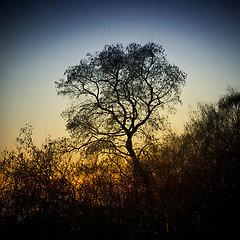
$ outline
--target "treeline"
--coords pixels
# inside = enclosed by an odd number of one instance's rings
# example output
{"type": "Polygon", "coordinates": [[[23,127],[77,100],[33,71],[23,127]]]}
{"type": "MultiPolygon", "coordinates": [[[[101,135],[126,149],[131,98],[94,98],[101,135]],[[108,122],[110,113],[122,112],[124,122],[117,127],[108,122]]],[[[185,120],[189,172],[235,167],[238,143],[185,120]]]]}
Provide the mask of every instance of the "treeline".
{"type": "Polygon", "coordinates": [[[21,237],[25,239],[196,239],[233,239],[237,236],[240,225],[240,176],[240,92],[231,90],[215,104],[200,104],[192,116],[184,131],[180,136],[169,131],[165,133],[161,141],[147,139],[147,144],[141,157],[141,178],[136,178],[132,170],[131,162],[126,157],[114,154],[88,157],[80,155],[69,147],[68,139],[54,140],[48,140],[40,148],[35,146],[32,137],[32,130],[31,126],[21,129],[19,138],[17,138],[18,146],[15,150],[2,152],[0,164],[0,227],[2,236],[13,237],[21,237]]]}

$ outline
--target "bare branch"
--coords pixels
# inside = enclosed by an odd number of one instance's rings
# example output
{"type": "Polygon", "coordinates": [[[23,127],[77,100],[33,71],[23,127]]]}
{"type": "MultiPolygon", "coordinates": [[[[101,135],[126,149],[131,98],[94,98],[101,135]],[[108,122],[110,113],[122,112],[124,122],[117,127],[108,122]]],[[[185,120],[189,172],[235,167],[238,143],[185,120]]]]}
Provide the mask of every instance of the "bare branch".
{"type": "Polygon", "coordinates": [[[143,46],[133,43],[124,48],[122,44],[110,45],[106,45],[102,51],[98,52],[94,55],[89,54],[87,59],[80,61],[80,64],[66,69],[67,80],[63,79],[56,83],[58,94],[74,98],[76,107],[65,111],[64,115],[68,120],[67,128],[75,138],[83,138],[81,147],[76,146],[75,149],[79,149],[91,147],[103,152],[108,148],[107,152],[115,151],[124,155],[128,154],[132,159],[134,167],[139,165],[132,140],[133,136],[138,136],[139,129],[151,122],[150,119],[157,121],[158,114],[154,115],[157,111],[180,101],[179,98],[182,86],[185,84],[186,74],[176,66],[168,63],[163,48],[157,44],[149,43],[143,46]]]}

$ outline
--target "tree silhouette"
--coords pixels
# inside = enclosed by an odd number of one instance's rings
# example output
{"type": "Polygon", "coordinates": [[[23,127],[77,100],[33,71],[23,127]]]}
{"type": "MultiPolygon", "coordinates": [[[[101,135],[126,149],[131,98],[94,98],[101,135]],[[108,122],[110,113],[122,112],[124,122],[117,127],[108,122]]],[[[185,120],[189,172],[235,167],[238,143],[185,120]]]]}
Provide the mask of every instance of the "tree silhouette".
{"type": "Polygon", "coordinates": [[[181,87],[185,84],[186,74],[176,66],[168,62],[163,48],[157,44],[151,43],[142,46],[136,43],[132,43],[125,47],[121,44],[110,45],[106,45],[102,51],[94,54],[88,54],[86,59],[80,61],[78,65],[70,67],[65,72],[66,78],[55,82],[59,95],[67,96],[74,100],[72,107],[63,112],[63,116],[67,119],[67,128],[75,139],[79,139],[79,145],[74,149],[85,149],[85,152],[104,152],[120,154],[130,157],[133,168],[133,172],[138,174],[141,169],[139,158],[141,150],[137,151],[136,147],[134,147],[134,137],[138,137],[144,126],[148,125],[157,128],[161,118],[159,111],[168,108],[174,108],[175,103],[180,102],[181,87]]]}

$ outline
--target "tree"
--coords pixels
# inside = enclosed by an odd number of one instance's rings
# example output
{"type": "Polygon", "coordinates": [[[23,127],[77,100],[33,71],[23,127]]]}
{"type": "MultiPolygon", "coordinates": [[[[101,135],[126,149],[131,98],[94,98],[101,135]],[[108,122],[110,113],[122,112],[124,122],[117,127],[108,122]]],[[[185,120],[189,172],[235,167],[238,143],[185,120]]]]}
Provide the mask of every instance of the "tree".
{"type": "MultiPolygon", "coordinates": [[[[228,89],[228,92],[215,103],[207,104],[199,104],[197,111],[195,111],[189,123],[186,125],[182,143],[186,146],[183,155],[185,155],[185,162],[195,168],[195,172],[191,170],[195,177],[199,174],[204,177],[205,187],[211,189],[209,190],[215,189],[217,192],[219,189],[232,188],[239,186],[239,176],[240,162],[239,163],[240,154],[240,92],[233,89],[228,89]]],[[[198,177],[198,180],[203,181],[202,177],[198,177]]]]}
{"type": "Polygon", "coordinates": [[[102,51],[94,54],[88,54],[86,59],[81,60],[78,65],[69,67],[65,72],[66,78],[55,82],[57,90],[59,95],[67,96],[74,100],[72,107],[63,112],[63,116],[67,119],[67,128],[75,139],[81,140],[75,149],[83,149],[91,153],[95,151],[112,153],[124,155],[130,157],[134,173],[137,173],[141,169],[140,164],[139,157],[143,149],[138,151],[134,144],[136,142],[133,138],[139,136],[144,126],[149,126],[157,128],[161,118],[159,111],[167,108],[173,109],[176,103],[180,101],[181,88],[185,84],[186,74],[176,66],[168,62],[163,48],[157,44],[151,43],[142,46],[136,43],[132,43],[125,47],[121,44],[110,45],[106,45],[102,51]]]}
{"type": "Polygon", "coordinates": [[[239,140],[240,136],[240,92],[231,88],[228,89],[228,94],[225,95],[220,99],[218,103],[219,109],[226,118],[227,119],[226,123],[234,132],[235,137],[239,140]]]}

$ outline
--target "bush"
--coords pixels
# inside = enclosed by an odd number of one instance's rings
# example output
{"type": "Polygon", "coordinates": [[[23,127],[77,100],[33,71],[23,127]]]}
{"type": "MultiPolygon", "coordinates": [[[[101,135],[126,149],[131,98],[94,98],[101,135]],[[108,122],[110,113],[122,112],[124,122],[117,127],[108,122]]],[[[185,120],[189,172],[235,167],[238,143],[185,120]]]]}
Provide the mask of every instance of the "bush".
{"type": "Polygon", "coordinates": [[[179,136],[170,131],[161,142],[148,140],[141,158],[141,168],[145,170],[141,182],[137,183],[133,175],[128,159],[121,156],[111,155],[101,156],[100,161],[96,156],[86,159],[71,150],[69,139],[48,140],[40,147],[35,146],[32,139],[32,128],[28,125],[20,131],[17,148],[10,152],[4,150],[0,163],[0,226],[2,233],[10,237],[17,234],[26,239],[117,239],[191,239],[234,238],[240,225],[238,218],[240,211],[239,205],[240,193],[239,163],[240,159],[240,130],[239,126],[240,112],[240,94],[235,91],[231,91],[215,104],[200,105],[187,125],[184,132],[179,136]]]}

